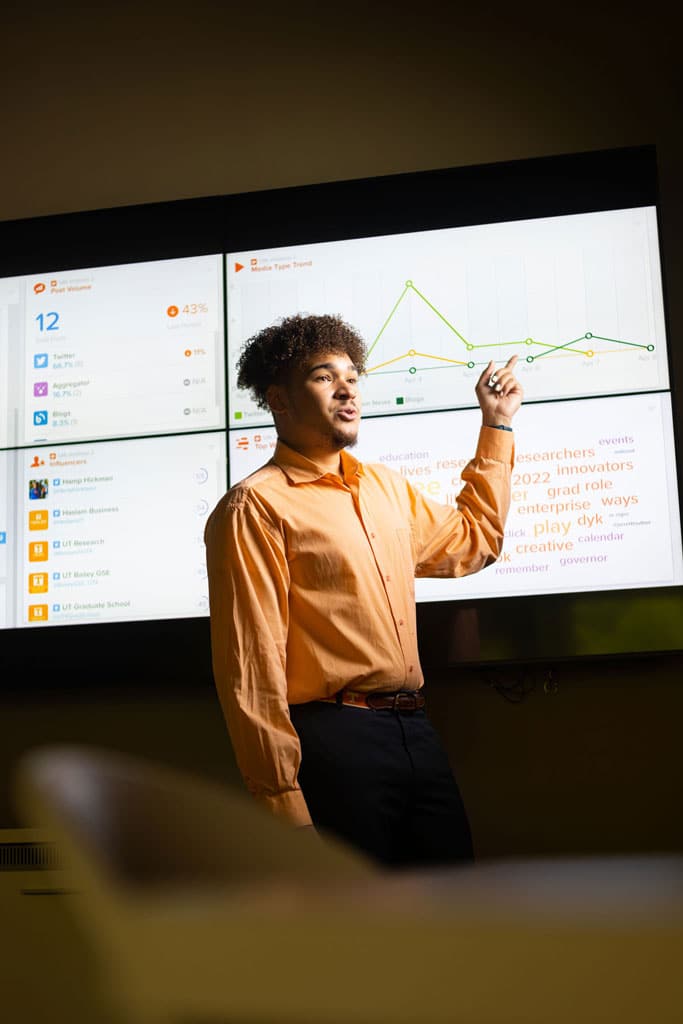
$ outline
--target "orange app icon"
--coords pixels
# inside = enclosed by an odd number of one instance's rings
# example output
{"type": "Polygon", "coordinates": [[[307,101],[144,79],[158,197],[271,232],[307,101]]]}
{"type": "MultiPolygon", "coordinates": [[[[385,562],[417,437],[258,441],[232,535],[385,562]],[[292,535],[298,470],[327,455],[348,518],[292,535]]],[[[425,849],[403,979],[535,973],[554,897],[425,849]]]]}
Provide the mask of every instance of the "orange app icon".
{"type": "Polygon", "coordinates": [[[46,290],[46,285],[42,282],[38,282],[34,284],[33,289],[35,294],[40,294],[46,290]]]}
{"type": "Polygon", "coordinates": [[[172,318],[177,316],[179,312],[178,306],[174,305],[170,305],[167,309],[167,315],[172,318]]]}
{"type": "Polygon", "coordinates": [[[30,562],[44,561],[48,560],[48,544],[45,542],[32,542],[28,544],[29,553],[28,557],[30,562]]]}
{"type": "Polygon", "coordinates": [[[48,604],[36,604],[28,606],[28,618],[29,622],[44,621],[48,619],[48,604]]]}
{"type": "Polygon", "coordinates": [[[29,521],[28,519],[29,530],[44,530],[48,528],[49,522],[49,514],[47,510],[29,511],[29,521]]]}
{"type": "Polygon", "coordinates": [[[48,591],[48,573],[31,573],[28,578],[28,589],[30,594],[39,593],[44,593],[48,591]]]}

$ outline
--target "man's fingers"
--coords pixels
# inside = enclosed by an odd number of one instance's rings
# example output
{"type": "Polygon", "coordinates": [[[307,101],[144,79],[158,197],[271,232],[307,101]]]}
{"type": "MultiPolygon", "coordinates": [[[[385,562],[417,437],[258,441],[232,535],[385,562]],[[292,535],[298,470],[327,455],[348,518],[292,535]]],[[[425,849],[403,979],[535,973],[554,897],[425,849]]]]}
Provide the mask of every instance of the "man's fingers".
{"type": "Polygon", "coordinates": [[[499,393],[504,391],[508,386],[511,380],[515,380],[507,365],[503,368],[499,369],[494,369],[490,375],[487,382],[489,387],[499,393]]]}
{"type": "Polygon", "coordinates": [[[491,359],[481,375],[477,387],[484,385],[499,394],[504,394],[517,384],[512,372],[518,359],[518,355],[513,355],[508,360],[504,366],[497,370],[494,361],[491,359]]]}
{"type": "Polygon", "coordinates": [[[477,383],[477,387],[487,384],[493,374],[495,374],[495,365],[493,360],[490,360],[488,364],[485,368],[481,374],[479,379],[477,383]]]}

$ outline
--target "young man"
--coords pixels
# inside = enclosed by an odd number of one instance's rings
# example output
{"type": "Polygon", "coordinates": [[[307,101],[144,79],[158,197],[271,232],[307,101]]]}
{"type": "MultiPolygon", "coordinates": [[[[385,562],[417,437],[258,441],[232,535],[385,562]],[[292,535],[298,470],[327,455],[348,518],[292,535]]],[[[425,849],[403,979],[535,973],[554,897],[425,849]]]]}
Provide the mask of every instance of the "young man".
{"type": "Polygon", "coordinates": [[[381,465],[360,464],[348,451],[357,438],[361,413],[359,379],[365,367],[366,347],[356,332],[336,316],[291,316],[251,337],[242,350],[237,381],[273,414],[278,440],[273,459],[222,497],[206,526],[214,677],[240,769],[250,792],[277,814],[299,827],[316,827],[345,840],[385,865],[441,864],[472,859],[468,821],[446,755],[424,711],[423,678],[418,658],[414,576],[457,577],[478,571],[500,555],[508,506],[513,447],[510,421],[521,404],[522,391],[513,374],[516,356],[498,371],[491,362],[475,386],[484,420],[475,457],[465,468],[457,508],[428,501],[402,477],[381,465]]]}

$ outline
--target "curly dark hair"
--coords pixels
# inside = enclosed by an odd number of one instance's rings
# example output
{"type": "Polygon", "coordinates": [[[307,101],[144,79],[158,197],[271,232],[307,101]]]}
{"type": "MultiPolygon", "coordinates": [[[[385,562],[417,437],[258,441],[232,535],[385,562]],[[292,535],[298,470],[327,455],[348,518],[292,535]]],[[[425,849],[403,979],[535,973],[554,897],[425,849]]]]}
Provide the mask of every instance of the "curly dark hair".
{"type": "Polygon", "coordinates": [[[286,383],[289,373],[318,352],[343,353],[348,354],[359,374],[364,372],[367,353],[365,344],[358,332],[336,315],[313,315],[305,316],[297,314],[283,318],[249,338],[243,345],[237,364],[238,375],[237,382],[239,388],[250,390],[255,401],[262,409],[269,409],[265,394],[272,384],[286,383]]]}

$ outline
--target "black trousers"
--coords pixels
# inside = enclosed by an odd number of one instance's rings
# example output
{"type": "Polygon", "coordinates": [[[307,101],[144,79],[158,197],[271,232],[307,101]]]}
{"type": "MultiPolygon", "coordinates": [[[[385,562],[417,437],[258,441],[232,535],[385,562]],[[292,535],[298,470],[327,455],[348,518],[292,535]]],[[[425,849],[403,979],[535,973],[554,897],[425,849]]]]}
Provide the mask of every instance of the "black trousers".
{"type": "Polygon", "coordinates": [[[467,862],[473,859],[471,835],[465,809],[445,751],[424,710],[403,713],[389,709],[373,710],[323,702],[290,705],[291,720],[301,740],[302,754],[299,782],[316,827],[357,847],[382,865],[404,868],[467,862]]]}

